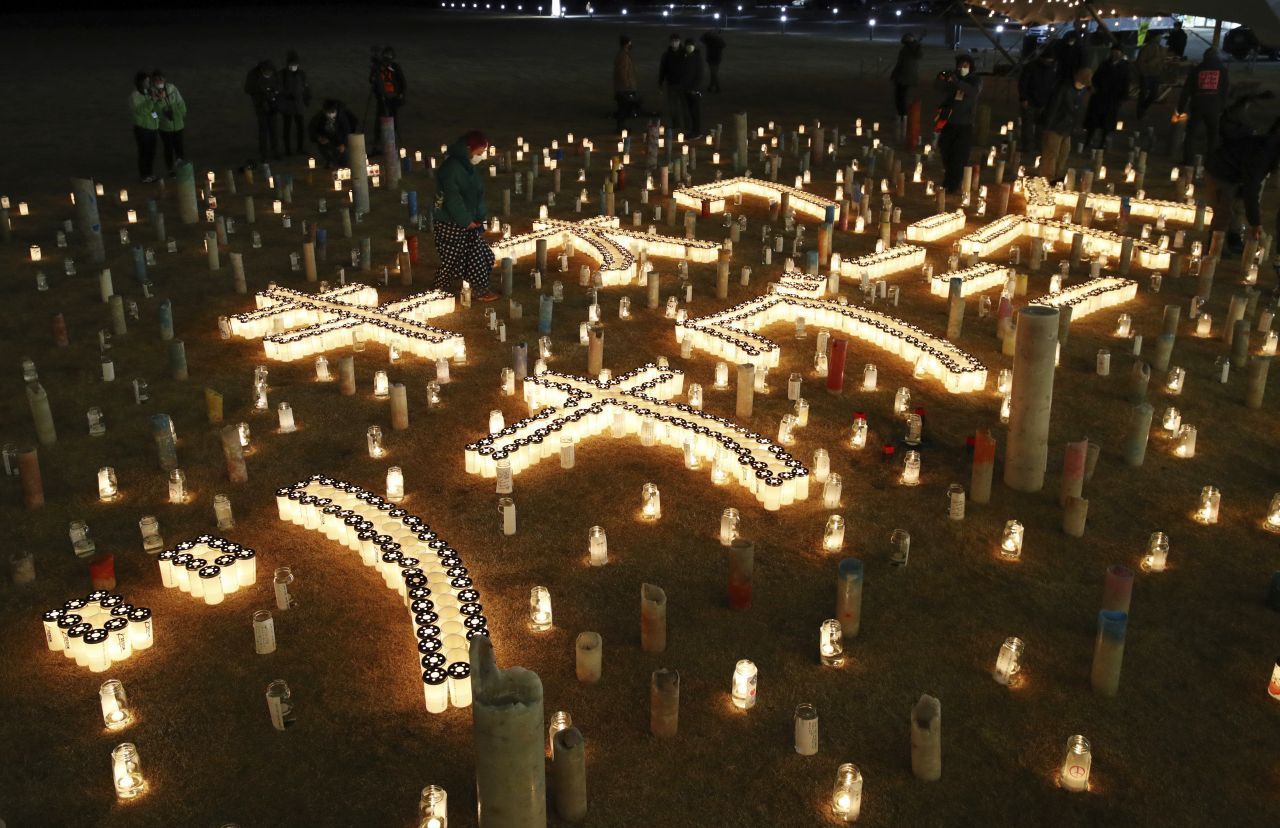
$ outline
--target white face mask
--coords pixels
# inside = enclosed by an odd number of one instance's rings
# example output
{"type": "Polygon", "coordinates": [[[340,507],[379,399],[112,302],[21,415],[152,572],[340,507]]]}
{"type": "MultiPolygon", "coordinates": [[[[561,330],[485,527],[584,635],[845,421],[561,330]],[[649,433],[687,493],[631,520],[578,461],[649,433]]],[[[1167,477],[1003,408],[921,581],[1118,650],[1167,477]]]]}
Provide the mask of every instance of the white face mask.
{"type": "Polygon", "coordinates": [[[959,76],[964,77],[968,75],[970,70],[968,66],[961,66],[958,70],[959,76]]]}
{"type": "Polygon", "coordinates": [[[483,150],[479,152],[471,155],[471,163],[474,165],[478,165],[482,163],[486,155],[486,154],[483,150]]]}
{"type": "Polygon", "coordinates": [[[299,65],[295,64],[292,64],[288,66],[289,71],[293,71],[295,72],[299,69],[299,65]]]}

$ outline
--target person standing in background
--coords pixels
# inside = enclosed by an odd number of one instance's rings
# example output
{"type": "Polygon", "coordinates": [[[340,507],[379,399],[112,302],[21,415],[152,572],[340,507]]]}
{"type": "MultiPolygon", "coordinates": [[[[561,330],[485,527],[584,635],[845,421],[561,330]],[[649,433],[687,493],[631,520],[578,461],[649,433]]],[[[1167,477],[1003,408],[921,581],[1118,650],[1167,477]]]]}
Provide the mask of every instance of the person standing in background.
{"type": "Polygon", "coordinates": [[[902,45],[898,53],[896,62],[890,74],[894,93],[894,99],[899,125],[899,135],[906,136],[908,116],[912,107],[919,105],[919,67],[923,52],[922,46],[914,33],[903,34],[901,41],[902,45]]]}
{"type": "Polygon", "coordinates": [[[616,108],[615,117],[617,131],[621,133],[625,126],[627,118],[634,117],[638,114],[638,89],[631,52],[631,39],[624,35],[619,38],[619,49],[615,57],[613,72],[613,88],[616,108]]]}
{"type": "Polygon", "coordinates": [[[690,38],[684,41],[684,54],[679,85],[683,92],[688,129],[692,134],[693,141],[703,137],[701,114],[701,103],[703,83],[703,59],[694,40],[690,38]]]}
{"type": "Polygon", "coordinates": [[[141,181],[148,184],[156,180],[153,172],[159,125],[159,115],[156,110],[155,100],[151,94],[149,74],[143,70],[135,73],[134,87],[129,99],[136,149],[138,173],[141,181]]]}
{"type": "Polygon", "coordinates": [[[252,69],[247,76],[244,88],[253,103],[258,129],[258,150],[260,160],[280,159],[278,101],[280,93],[279,76],[271,60],[263,60],[252,69]]]}
{"type": "Polygon", "coordinates": [[[306,73],[300,66],[300,58],[296,51],[290,50],[287,55],[285,67],[281,80],[280,110],[283,117],[283,127],[284,149],[286,155],[296,154],[300,155],[304,153],[304,133],[305,113],[310,104],[311,96],[306,73]]]}
{"type": "Polygon", "coordinates": [[[1046,48],[1038,58],[1020,72],[1018,85],[1021,119],[1021,142],[1023,146],[1033,150],[1040,146],[1045,115],[1059,85],[1054,51],[1046,48]]]}
{"type": "Polygon", "coordinates": [[[395,53],[392,47],[388,46],[382,50],[374,61],[369,78],[372,95],[377,104],[374,128],[374,154],[380,153],[382,148],[381,118],[388,117],[392,118],[398,142],[403,142],[398,121],[398,111],[404,105],[407,91],[407,83],[403,70],[395,59],[395,53]]]}
{"type": "Polygon", "coordinates": [[[685,108],[684,95],[680,82],[683,72],[684,53],[680,36],[674,33],[670,37],[668,50],[663,53],[660,63],[658,83],[665,93],[668,127],[673,130],[682,130],[685,125],[685,108]]]}
{"type": "Polygon", "coordinates": [[[715,30],[704,33],[701,38],[704,49],[710,78],[707,92],[717,93],[721,91],[719,80],[719,72],[726,44],[719,31],[715,30]]]}
{"type": "Polygon", "coordinates": [[[1166,57],[1166,49],[1161,45],[1159,37],[1153,36],[1148,38],[1138,54],[1136,61],[1139,90],[1136,115],[1141,120],[1159,95],[1161,77],[1166,57]]]}
{"type": "Polygon", "coordinates": [[[1229,93],[1229,74],[1216,49],[1211,47],[1206,49],[1200,63],[1189,72],[1181,94],[1178,112],[1188,114],[1184,155],[1184,164],[1193,164],[1200,133],[1204,136],[1203,157],[1209,157],[1219,145],[1219,124],[1229,93]]]}
{"type": "Polygon", "coordinates": [[[1187,42],[1187,34],[1183,28],[1183,24],[1181,20],[1174,21],[1174,27],[1168,37],[1168,48],[1171,55],[1178,58],[1184,58],[1187,42]]]}
{"type": "Polygon", "coordinates": [[[167,174],[173,175],[176,164],[185,158],[184,130],[187,107],[185,100],[176,86],[167,82],[162,71],[157,69],[152,72],[150,80],[152,94],[155,99],[159,126],[159,138],[162,143],[167,174]]]}
{"type": "Polygon", "coordinates": [[[1039,173],[1052,184],[1058,183],[1064,176],[1071,150],[1071,141],[1085,107],[1085,97],[1092,80],[1092,72],[1085,67],[1077,70],[1072,83],[1060,85],[1045,115],[1043,127],[1043,139],[1039,173]]]}
{"type": "Polygon", "coordinates": [[[1092,83],[1093,90],[1086,117],[1086,142],[1093,148],[1105,147],[1109,135],[1115,129],[1122,103],[1129,96],[1130,76],[1130,66],[1119,44],[1113,44],[1109,51],[1109,58],[1101,64],[1093,74],[1092,83]]]}
{"type": "Polygon", "coordinates": [[[954,73],[943,71],[935,79],[935,88],[947,95],[939,109],[939,119],[942,123],[938,140],[938,149],[944,165],[944,188],[949,195],[959,194],[965,167],[969,162],[972,147],[975,115],[982,88],[982,80],[975,74],[973,59],[966,53],[955,58],[956,69],[954,73]]]}
{"type": "Polygon", "coordinates": [[[490,278],[495,259],[494,253],[484,238],[484,223],[487,217],[484,178],[475,167],[485,159],[489,141],[480,131],[473,130],[466,133],[450,147],[436,174],[437,192],[434,208],[434,234],[440,265],[434,284],[437,289],[448,291],[460,289],[462,281],[469,283],[478,301],[490,302],[500,297],[490,288],[490,278]]]}

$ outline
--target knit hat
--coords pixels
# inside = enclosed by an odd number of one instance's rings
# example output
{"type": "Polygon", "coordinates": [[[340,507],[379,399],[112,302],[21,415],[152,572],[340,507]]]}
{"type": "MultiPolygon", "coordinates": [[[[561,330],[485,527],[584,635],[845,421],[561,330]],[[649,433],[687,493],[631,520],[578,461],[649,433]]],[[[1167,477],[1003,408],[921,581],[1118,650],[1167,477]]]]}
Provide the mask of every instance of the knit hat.
{"type": "Polygon", "coordinates": [[[471,130],[464,134],[462,138],[471,153],[489,147],[489,141],[480,130],[471,130]]]}

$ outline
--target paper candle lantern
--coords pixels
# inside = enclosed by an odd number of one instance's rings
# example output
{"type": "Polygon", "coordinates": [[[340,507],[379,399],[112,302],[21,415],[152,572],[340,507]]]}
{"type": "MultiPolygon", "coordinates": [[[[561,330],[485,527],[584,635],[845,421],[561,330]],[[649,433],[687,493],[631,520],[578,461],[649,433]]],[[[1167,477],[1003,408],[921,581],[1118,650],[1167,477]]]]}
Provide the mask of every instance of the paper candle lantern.
{"type": "Polygon", "coordinates": [[[147,787],[143,776],[140,755],[135,745],[131,743],[122,743],[113,749],[111,755],[114,786],[117,798],[121,800],[131,800],[143,793],[147,787]]]}
{"type": "Polygon", "coordinates": [[[821,663],[826,666],[843,666],[845,660],[842,629],[838,619],[827,619],[820,625],[819,648],[821,663]]]}
{"type": "Polygon", "coordinates": [[[1212,525],[1218,522],[1221,494],[1215,486],[1204,486],[1200,494],[1198,507],[1193,516],[1196,522],[1206,525],[1212,525]]]}
{"type": "Polygon", "coordinates": [[[853,763],[843,763],[838,769],[832,795],[832,811],[837,820],[849,823],[857,821],[861,809],[863,785],[863,778],[858,768],[853,763]]]}
{"type": "Polygon", "coordinates": [[[1024,536],[1024,529],[1022,523],[1012,519],[1007,521],[1003,530],[1000,545],[1000,555],[1004,558],[1014,560],[1020,558],[1022,552],[1024,536]]]}
{"type": "Polygon", "coordinates": [[[531,630],[539,632],[549,630],[553,623],[553,617],[550,592],[545,586],[536,586],[531,589],[529,603],[529,626],[531,630]]]}
{"type": "Polygon", "coordinates": [[[745,659],[737,661],[733,674],[731,695],[734,706],[744,710],[749,709],[755,705],[757,697],[758,670],[752,661],[745,659]]]}
{"type": "Polygon", "coordinates": [[[1059,778],[1061,786],[1067,791],[1076,792],[1083,792],[1088,790],[1089,779],[1091,767],[1091,747],[1089,741],[1082,735],[1074,735],[1068,740],[1065,757],[1063,761],[1059,778]]]}

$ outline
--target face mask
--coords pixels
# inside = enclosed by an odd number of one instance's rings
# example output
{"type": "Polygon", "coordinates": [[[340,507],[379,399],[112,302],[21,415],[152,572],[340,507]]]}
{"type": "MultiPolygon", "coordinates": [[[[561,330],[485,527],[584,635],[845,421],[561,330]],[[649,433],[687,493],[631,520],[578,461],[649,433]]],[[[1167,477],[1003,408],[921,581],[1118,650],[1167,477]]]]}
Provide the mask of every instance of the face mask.
{"type": "Polygon", "coordinates": [[[670,48],[674,51],[678,51],[680,47],[680,41],[672,41],[670,48]]]}
{"type": "Polygon", "coordinates": [[[289,71],[295,72],[298,71],[299,67],[297,64],[292,64],[288,66],[289,71]]]}
{"type": "Polygon", "coordinates": [[[154,84],[155,88],[161,91],[165,89],[166,84],[162,82],[154,84]]]}
{"type": "Polygon", "coordinates": [[[963,66],[958,69],[959,76],[963,77],[968,75],[970,71],[968,66],[963,66]]]}
{"type": "Polygon", "coordinates": [[[474,165],[478,165],[483,162],[486,154],[483,150],[479,152],[471,155],[471,163],[474,165]]]}

